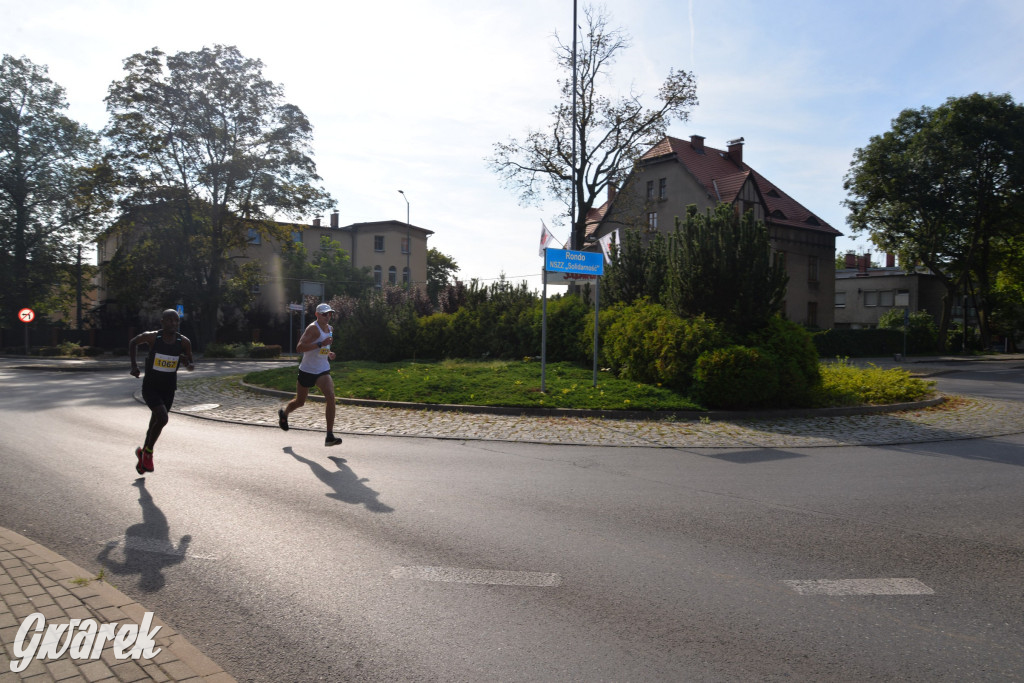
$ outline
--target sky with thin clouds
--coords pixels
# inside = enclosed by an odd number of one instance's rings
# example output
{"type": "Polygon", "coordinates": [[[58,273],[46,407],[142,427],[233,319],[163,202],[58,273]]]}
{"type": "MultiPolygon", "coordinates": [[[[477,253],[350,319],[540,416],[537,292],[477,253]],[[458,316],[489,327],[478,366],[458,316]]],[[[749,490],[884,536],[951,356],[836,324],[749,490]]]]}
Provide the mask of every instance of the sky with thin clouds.
{"type": "MultiPolygon", "coordinates": [[[[110,83],[123,77],[123,59],[156,46],[168,54],[220,44],[237,46],[244,56],[262,60],[266,77],[283,86],[286,101],[299,107],[314,125],[314,156],[324,187],[336,200],[341,224],[396,219],[435,231],[428,244],[458,261],[460,279],[490,281],[502,275],[539,289],[541,260],[536,253],[543,219],[561,242],[569,234],[557,202],[524,208],[486,165],[494,144],[549,126],[558,91],[554,52],[556,32],[567,43],[571,40],[573,0],[524,0],[470,3],[464,0],[318,1],[300,3],[223,0],[156,2],[148,0],[0,0],[0,53],[26,57],[49,68],[49,77],[66,89],[70,116],[97,131],[106,124],[105,96],[110,83]]],[[[855,149],[888,130],[902,109],[941,105],[948,97],[980,92],[1005,93],[1024,102],[1024,4],[1016,0],[637,0],[608,0],[601,5],[632,40],[610,71],[609,94],[640,92],[649,106],[671,68],[695,72],[699,102],[688,120],[671,125],[670,136],[704,135],[708,146],[724,149],[728,140],[745,137],[744,161],[845,235],[836,250],[872,250],[866,238],[849,234],[842,185],[855,149]]]]}

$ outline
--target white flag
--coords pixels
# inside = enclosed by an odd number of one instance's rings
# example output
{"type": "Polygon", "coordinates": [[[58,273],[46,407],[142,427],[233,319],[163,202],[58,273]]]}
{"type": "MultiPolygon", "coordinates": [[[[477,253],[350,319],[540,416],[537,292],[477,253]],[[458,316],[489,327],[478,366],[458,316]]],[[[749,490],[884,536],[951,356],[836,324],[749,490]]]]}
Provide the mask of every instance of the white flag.
{"type": "Polygon", "coordinates": [[[598,240],[606,261],[610,263],[612,259],[611,256],[611,246],[613,242],[617,244],[619,243],[618,232],[618,228],[616,230],[605,235],[598,240]]]}
{"type": "Polygon", "coordinates": [[[539,255],[543,258],[545,248],[555,239],[554,236],[547,227],[542,220],[542,232],[540,242],[539,255]]]}

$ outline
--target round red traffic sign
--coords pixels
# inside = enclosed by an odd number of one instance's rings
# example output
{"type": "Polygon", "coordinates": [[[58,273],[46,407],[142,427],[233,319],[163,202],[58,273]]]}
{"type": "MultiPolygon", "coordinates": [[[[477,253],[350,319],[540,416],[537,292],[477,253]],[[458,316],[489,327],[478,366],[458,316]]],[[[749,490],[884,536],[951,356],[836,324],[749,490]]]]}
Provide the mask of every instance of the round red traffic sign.
{"type": "Polygon", "coordinates": [[[28,308],[22,308],[18,313],[18,319],[25,323],[29,323],[33,321],[35,317],[35,313],[32,309],[28,308]]]}

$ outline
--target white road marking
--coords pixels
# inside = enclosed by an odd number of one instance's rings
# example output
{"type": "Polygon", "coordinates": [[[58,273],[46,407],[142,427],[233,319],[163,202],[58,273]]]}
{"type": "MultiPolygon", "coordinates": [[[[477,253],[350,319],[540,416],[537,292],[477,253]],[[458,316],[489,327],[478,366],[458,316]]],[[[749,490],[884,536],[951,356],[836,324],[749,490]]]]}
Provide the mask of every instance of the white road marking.
{"type": "Polygon", "coordinates": [[[807,580],[787,580],[783,582],[801,595],[928,595],[935,594],[933,590],[915,578],[893,578],[883,579],[874,579],[807,580]]]}
{"type": "Polygon", "coordinates": [[[556,587],[561,585],[562,580],[559,574],[538,572],[472,569],[451,567],[411,566],[402,566],[393,568],[390,575],[397,579],[413,579],[437,582],[538,587],[556,587]]]}
{"type": "Polygon", "coordinates": [[[154,553],[177,557],[186,557],[198,559],[216,560],[215,556],[195,554],[184,549],[188,545],[180,544],[176,547],[167,539],[158,539],[146,537],[124,536],[123,543],[121,538],[112,539],[101,543],[101,545],[109,545],[113,547],[121,546],[125,552],[136,551],[154,553]]]}

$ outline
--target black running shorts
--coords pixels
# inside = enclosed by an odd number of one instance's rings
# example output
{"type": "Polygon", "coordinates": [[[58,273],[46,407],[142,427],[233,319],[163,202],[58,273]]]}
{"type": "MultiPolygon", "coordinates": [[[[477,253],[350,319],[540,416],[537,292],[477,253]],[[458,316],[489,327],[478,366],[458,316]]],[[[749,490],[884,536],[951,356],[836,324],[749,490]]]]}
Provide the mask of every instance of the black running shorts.
{"type": "Polygon", "coordinates": [[[298,382],[302,387],[311,388],[316,385],[317,380],[324,375],[328,375],[330,371],[326,371],[317,374],[305,372],[306,371],[299,370],[298,375],[298,382]]]}
{"type": "Polygon", "coordinates": [[[142,392],[142,396],[147,406],[153,409],[162,405],[170,412],[175,394],[175,389],[169,389],[151,388],[143,387],[142,392]]]}

